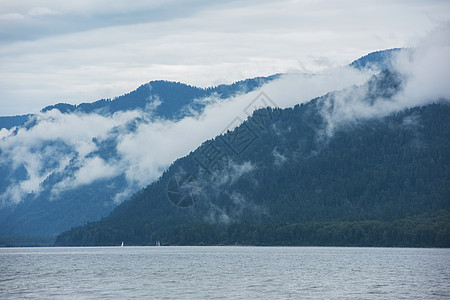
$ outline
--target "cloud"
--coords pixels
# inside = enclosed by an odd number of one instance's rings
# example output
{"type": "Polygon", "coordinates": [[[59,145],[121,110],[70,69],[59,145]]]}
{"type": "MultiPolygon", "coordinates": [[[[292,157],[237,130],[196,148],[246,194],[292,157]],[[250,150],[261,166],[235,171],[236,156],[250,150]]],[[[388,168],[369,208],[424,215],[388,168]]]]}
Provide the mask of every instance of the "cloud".
{"type": "Polygon", "coordinates": [[[48,8],[46,7],[34,7],[31,9],[27,11],[28,15],[35,17],[42,16],[55,15],[59,14],[59,12],[48,8]]]}
{"type": "Polygon", "coordinates": [[[55,185],[52,189],[52,197],[54,198],[58,196],[60,192],[72,189],[83,185],[90,184],[98,180],[103,180],[111,178],[116,176],[120,174],[122,170],[118,169],[117,165],[113,164],[109,164],[105,162],[102,158],[95,156],[97,157],[88,158],[84,159],[81,163],[81,167],[71,176],[67,177],[55,185]]]}
{"type": "Polygon", "coordinates": [[[25,16],[19,13],[6,13],[8,14],[4,14],[0,15],[0,20],[3,21],[8,21],[21,20],[25,18],[25,16]]]}
{"type": "MultiPolygon", "coordinates": [[[[377,91],[371,91],[368,85],[351,88],[332,94],[324,100],[324,107],[322,114],[327,122],[327,135],[331,136],[340,125],[353,122],[358,120],[384,116],[408,108],[444,101],[450,102],[450,87],[446,81],[450,76],[450,31],[450,23],[435,30],[414,49],[407,49],[398,53],[393,62],[393,71],[398,73],[399,78],[402,82],[399,91],[391,91],[395,93],[389,97],[378,96],[374,99],[370,99],[370,94],[377,91]]],[[[387,92],[387,87],[383,86],[383,93],[387,92]]]]}
{"type": "Polygon", "coordinates": [[[172,179],[176,179],[178,182],[182,183],[176,191],[176,195],[173,195],[174,189],[170,188],[168,192],[169,199],[176,205],[185,204],[186,206],[195,205],[199,200],[203,201],[202,206],[208,211],[203,215],[205,222],[226,224],[237,221],[243,216],[244,212],[248,212],[260,216],[267,213],[263,207],[258,205],[247,199],[244,194],[234,189],[233,186],[243,175],[248,175],[256,168],[251,162],[247,161],[240,164],[229,159],[224,166],[210,173],[206,172],[200,172],[196,175],[188,174],[180,167],[172,179]],[[222,204],[223,199],[227,199],[232,205],[226,209],[222,204]]]}
{"type": "Polygon", "coordinates": [[[272,154],[274,158],[274,165],[278,167],[279,167],[287,161],[287,157],[281,154],[277,151],[276,147],[275,147],[272,152],[272,154]]]}
{"type": "Polygon", "coordinates": [[[14,128],[7,132],[0,141],[0,149],[1,155],[0,164],[11,168],[12,173],[21,168],[25,169],[26,177],[16,182],[12,182],[6,191],[0,197],[3,202],[19,203],[28,193],[39,193],[43,182],[50,174],[62,171],[72,159],[76,158],[82,163],[71,184],[65,182],[56,188],[62,185],[68,188],[86,184],[101,177],[108,178],[111,174],[113,167],[104,165],[98,158],[86,158],[86,156],[96,150],[96,144],[92,141],[94,137],[101,139],[106,137],[109,131],[116,126],[135,118],[141,114],[137,111],[115,114],[109,118],[94,114],[62,114],[57,109],[48,112],[37,114],[31,122],[36,122],[36,125],[29,128],[23,127],[16,129],[14,128]]]}
{"type": "MultiPolygon", "coordinates": [[[[248,117],[259,103],[253,103],[259,97],[261,90],[223,100],[214,95],[208,98],[199,100],[208,103],[202,114],[189,117],[176,121],[164,120],[153,117],[151,111],[132,111],[124,113],[117,113],[109,117],[92,114],[63,114],[56,110],[37,114],[35,118],[36,126],[1,132],[3,137],[0,141],[1,163],[9,165],[14,169],[25,167],[27,177],[10,184],[15,187],[4,192],[3,199],[8,199],[14,196],[14,202],[18,202],[29,192],[39,193],[43,181],[51,174],[63,170],[69,163],[75,170],[54,186],[52,193],[56,196],[63,191],[101,180],[124,174],[130,188],[113,197],[116,201],[120,201],[137,189],[145,186],[158,178],[167,167],[176,159],[185,155],[194,150],[204,141],[233,128],[248,117]],[[108,161],[100,156],[98,145],[93,138],[99,142],[111,138],[118,143],[114,146],[117,155],[108,161]],[[127,130],[126,123],[134,120],[137,125],[134,131],[127,130]]],[[[343,88],[356,83],[361,83],[368,79],[371,73],[364,73],[348,68],[339,68],[318,75],[288,74],[263,86],[262,90],[270,96],[273,106],[288,107],[321,95],[331,90],[343,88]]],[[[246,165],[230,168],[235,173],[244,172],[246,165]]],[[[164,99],[156,99],[157,104],[164,99]]]]}
{"type": "Polygon", "coordinates": [[[441,1],[379,1],[375,2],[349,1],[336,1],[326,4],[321,1],[228,1],[224,2],[204,1],[135,1],[128,3],[121,1],[18,1],[7,0],[2,2],[0,13],[8,18],[22,16],[22,20],[0,21],[0,114],[5,115],[36,112],[45,106],[61,101],[77,103],[115,97],[151,80],[162,79],[186,82],[193,85],[208,86],[232,82],[245,78],[283,72],[317,72],[347,64],[356,58],[375,50],[413,45],[418,37],[423,36],[438,23],[447,20],[450,3],[441,1]]]}
{"type": "MultiPolygon", "coordinates": [[[[140,124],[135,132],[119,136],[117,148],[127,166],[125,173],[128,180],[142,186],[156,179],[175,159],[183,156],[194,150],[203,142],[227,130],[231,130],[250,115],[254,109],[253,105],[248,111],[247,107],[260,95],[261,91],[256,91],[224,100],[220,100],[214,97],[203,100],[210,103],[200,116],[188,117],[176,122],[170,121],[156,121],[140,124]]],[[[273,105],[281,107],[289,107],[321,95],[331,90],[344,88],[350,85],[364,82],[371,75],[348,68],[341,68],[319,75],[314,76],[301,74],[292,74],[283,76],[279,79],[265,85],[262,89],[271,98],[273,105]]]]}
{"type": "Polygon", "coordinates": [[[425,101],[437,101],[442,98],[450,98],[450,85],[446,82],[450,75],[450,22],[435,30],[421,42],[415,50],[411,58],[407,55],[400,56],[395,63],[395,68],[407,77],[407,81],[403,92],[398,99],[404,105],[420,105],[425,101]]]}
{"type": "MultiPolygon", "coordinates": [[[[98,180],[107,179],[124,174],[129,187],[112,197],[114,201],[121,201],[133,192],[157,179],[172,162],[196,149],[201,143],[233,128],[248,117],[259,104],[262,91],[270,100],[265,103],[283,108],[305,102],[334,90],[345,90],[335,94],[334,101],[323,113],[328,122],[328,134],[331,135],[340,124],[366,118],[379,117],[409,107],[431,103],[443,98],[450,99],[450,91],[445,79],[450,78],[449,69],[450,61],[448,36],[450,36],[448,26],[444,26],[413,52],[406,52],[400,55],[395,63],[396,69],[405,80],[399,93],[390,98],[379,98],[367,101],[368,89],[352,88],[353,85],[362,85],[374,74],[370,71],[358,71],[348,67],[332,68],[314,75],[298,73],[287,74],[248,94],[243,94],[227,99],[219,99],[216,95],[200,100],[209,103],[202,113],[175,121],[157,119],[149,112],[135,111],[114,114],[108,117],[95,114],[63,114],[56,110],[37,114],[35,120],[37,125],[1,131],[0,148],[1,153],[0,164],[11,166],[15,171],[23,167],[27,175],[9,184],[0,197],[4,203],[8,202],[19,203],[29,192],[39,193],[42,183],[50,174],[64,170],[71,163],[76,170],[55,186],[54,194],[69,189],[73,189],[98,180]],[[111,160],[101,156],[98,143],[110,138],[115,141],[114,148],[116,155],[111,160]],[[126,124],[132,121],[136,123],[136,130],[127,130],[126,124]]],[[[229,169],[237,173],[251,170],[250,166],[229,169]]],[[[282,162],[281,153],[273,152],[275,162],[282,162]]],[[[231,177],[221,176],[227,183],[231,177]]],[[[164,99],[156,99],[159,104],[164,99]]]]}
{"type": "Polygon", "coordinates": [[[11,130],[5,129],[7,128],[3,128],[1,129],[0,130],[0,139],[3,139],[1,138],[6,137],[10,135],[11,134],[11,130]]]}

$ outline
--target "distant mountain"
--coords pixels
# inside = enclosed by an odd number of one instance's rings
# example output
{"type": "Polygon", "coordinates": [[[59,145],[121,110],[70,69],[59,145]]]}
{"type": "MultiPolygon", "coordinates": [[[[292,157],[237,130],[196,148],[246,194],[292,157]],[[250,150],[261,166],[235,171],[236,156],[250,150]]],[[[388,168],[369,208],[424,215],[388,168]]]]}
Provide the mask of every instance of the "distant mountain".
{"type": "MultiPolygon", "coordinates": [[[[127,199],[144,185],[129,180],[132,171],[122,158],[127,149],[121,149],[124,139],[131,138],[141,130],[141,125],[150,123],[155,120],[179,121],[187,117],[195,117],[200,115],[213,99],[224,100],[259,89],[265,84],[281,77],[280,73],[267,77],[261,77],[240,81],[230,85],[221,85],[205,89],[191,86],[181,83],[162,81],[153,81],[143,85],[131,93],[112,99],[103,99],[95,102],[76,105],[61,103],[46,107],[40,113],[13,117],[0,117],[0,128],[8,131],[8,135],[0,140],[0,209],[0,237],[35,236],[51,236],[75,226],[98,220],[106,216],[123,200],[127,199]],[[60,126],[67,129],[67,134],[54,135],[60,126]],[[79,131],[84,133],[85,140],[75,138],[80,135],[79,131]],[[101,129],[107,123],[110,129],[101,129]]],[[[381,52],[361,58],[364,62],[355,61],[352,65],[358,68],[369,66],[385,66],[389,55],[381,52]]],[[[398,50],[386,50],[390,53],[398,50]]]]}
{"type": "Polygon", "coordinates": [[[161,81],[152,81],[139,87],[139,88],[132,92],[119,97],[113,100],[109,99],[104,99],[91,103],[84,103],[77,105],[66,104],[62,103],[46,107],[41,111],[45,112],[53,109],[57,109],[64,113],[72,113],[76,112],[87,113],[97,113],[103,115],[111,115],[120,111],[129,111],[139,109],[145,111],[151,109],[154,116],[166,119],[182,118],[189,114],[190,110],[186,108],[194,109],[198,114],[205,105],[205,103],[195,102],[196,99],[201,99],[216,94],[221,98],[225,99],[240,93],[247,93],[275,79],[279,78],[280,74],[276,74],[268,77],[257,77],[236,82],[230,85],[221,85],[214,87],[204,89],[177,82],[161,81]]]}
{"type": "MultiPolygon", "coordinates": [[[[4,204],[0,209],[0,237],[23,236],[50,236],[77,225],[96,220],[108,214],[119,203],[112,199],[117,195],[136,192],[138,188],[127,181],[123,173],[113,177],[99,180],[55,193],[55,187],[65,184],[65,180],[72,178],[83,169],[82,158],[72,146],[60,141],[59,137],[37,142],[31,151],[35,157],[41,157],[41,170],[47,173],[39,187],[39,191],[21,195],[20,203],[11,205],[11,201],[3,199],[4,204]],[[45,161],[40,153],[46,151],[56,151],[61,158],[67,157],[69,161],[64,165],[50,157],[45,161]]],[[[121,134],[131,133],[149,119],[165,119],[174,121],[201,113],[208,102],[201,100],[210,97],[224,99],[243,93],[247,93],[279,77],[279,74],[267,77],[260,77],[240,81],[230,85],[220,85],[216,87],[203,89],[180,83],[161,81],[153,81],[140,87],[135,91],[112,100],[103,100],[75,105],[61,103],[44,108],[41,113],[47,113],[56,110],[66,115],[94,115],[110,117],[118,113],[137,111],[138,115],[125,123],[114,126],[106,137],[94,137],[91,142],[97,148],[86,157],[100,157],[103,161],[112,163],[120,158],[117,148],[121,134]]],[[[5,156],[0,162],[1,175],[0,180],[0,193],[5,198],[13,196],[15,191],[10,188],[20,180],[26,181],[30,175],[27,166],[14,166],[12,161],[6,160],[6,151],[0,147],[0,154],[5,156]]],[[[38,115],[31,115],[0,118],[0,125],[7,129],[17,128],[12,134],[18,136],[20,130],[34,130],[46,120],[38,115]]],[[[10,154],[14,155],[14,149],[10,149],[10,154]]],[[[5,147],[9,143],[5,141],[5,147]]]]}
{"type": "Polygon", "coordinates": [[[0,116],[0,130],[3,128],[10,129],[14,127],[23,125],[24,124],[30,119],[30,115],[28,113],[27,115],[9,116],[0,116]]]}
{"type": "Polygon", "coordinates": [[[58,236],[56,245],[114,245],[123,240],[132,245],[151,245],[158,241],[171,245],[224,244],[353,245],[366,246],[450,246],[450,107],[448,99],[439,103],[407,109],[382,117],[347,119],[342,115],[343,103],[351,105],[355,95],[362,96],[359,103],[367,110],[380,104],[392,102],[402,88],[402,80],[398,73],[385,70],[362,86],[328,94],[301,105],[286,109],[266,108],[254,112],[253,116],[235,129],[204,143],[195,151],[173,163],[161,178],[118,206],[109,216],[97,222],[74,228],[58,236]]]}
{"type": "MultiPolygon", "coordinates": [[[[119,111],[127,111],[137,109],[145,110],[150,108],[156,104],[150,104],[156,99],[161,100],[161,104],[155,112],[155,116],[171,119],[176,117],[181,118],[188,110],[181,109],[194,104],[192,100],[208,97],[216,92],[223,100],[239,93],[246,93],[262,86],[262,85],[280,77],[283,74],[276,74],[266,77],[257,77],[236,82],[230,85],[223,84],[218,86],[204,89],[181,83],[165,81],[152,81],[141,86],[133,92],[118,97],[114,99],[103,99],[90,103],[83,103],[76,105],[61,103],[45,107],[40,111],[44,112],[56,109],[64,113],[80,112],[87,113],[97,113],[105,115],[110,115],[119,111]]],[[[383,70],[391,67],[391,61],[394,55],[399,52],[401,48],[383,50],[370,53],[352,62],[350,66],[357,69],[372,68],[383,70]]],[[[23,125],[33,115],[22,115],[18,116],[0,116],[0,128],[12,129],[10,128],[23,125]]]]}
{"type": "Polygon", "coordinates": [[[350,66],[357,69],[361,69],[370,68],[380,70],[386,70],[391,68],[392,66],[393,57],[403,50],[403,51],[406,49],[398,48],[383,50],[370,53],[352,62],[350,66]]]}
{"type": "MultiPolygon", "coordinates": [[[[159,80],[150,82],[141,86],[134,91],[118,97],[114,99],[103,99],[90,103],[83,103],[76,105],[65,103],[60,103],[43,108],[40,112],[46,112],[56,109],[63,113],[94,113],[106,116],[109,116],[117,112],[121,112],[130,111],[138,109],[145,111],[151,110],[153,116],[166,119],[177,119],[185,117],[194,111],[198,113],[203,109],[206,103],[195,101],[215,94],[222,99],[225,99],[241,93],[247,93],[262,86],[262,85],[280,77],[281,73],[265,77],[258,77],[239,81],[229,85],[222,84],[215,87],[205,88],[194,87],[183,83],[159,80]]],[[[0,128],[10,129],[15,126],[20,126],[25,124],[34,115],[22,115],[18,116],[0,116],[0,128]]]]}

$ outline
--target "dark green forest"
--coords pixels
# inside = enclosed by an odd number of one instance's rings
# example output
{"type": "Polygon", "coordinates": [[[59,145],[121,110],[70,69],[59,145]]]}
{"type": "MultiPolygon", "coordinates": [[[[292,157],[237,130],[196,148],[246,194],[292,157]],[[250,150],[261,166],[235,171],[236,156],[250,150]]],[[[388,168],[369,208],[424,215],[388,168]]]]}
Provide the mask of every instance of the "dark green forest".
{"type": "MultiPolygon", "coordinates": [[[[159,179],[116,208],[109,216],[97,222],[74,228],[58,236],[56,245],[116,245],[122,240],[131,245],[151,245],[158,241],[170,245],[215,245],[219,244],[284,245],[388,246],[449,247],[450,171],[450,106],[445,102],[407,109],[381,118],[354,120],[340,123],[331,136],[327,132],[327,123],[324,117],[325,101],[332,101],[336,94],[330,94],[288,109],[261,109],[236,129],[205,143],[189,155],[176,161],[159,179]]],[[[386,93],[400,88],[400,83],[391,72],[385,72],[367,83],[373,87],[366,100],[370,102],[380,93],[385,97],[390,97],[386,93]]]]}
{"type": "MultiPolygon", "coordinates": [[[[450,213],[444,210],[433,213],[428,213],[389,222],[376,220],[356,221],[316,222],[274,224],[270,223],[234,223],[225,225],[205,223],[179,226],[173,228],[169,227],[165,230],[147,231],[142,239],[142,233],[122,231],[121,234],[129,239],[127,243],[133,245],[154,245],[156,241],[161,241],[162,245],[196,245],[200,246],[215,245],[300,246],[347,246],[380,247],[450,247],[450,213]]],[[[116,232],[115,228],[106,226],[101,232],[92,227],[84,228],[80,227],[73,230],[71,240],[67,241],[62,240],[64,236],[59,238],[58,243],[68,246],[73,245],[118,245],[114,241],[116,232]],[[109,236],[107,241],[99,234],[109,236]]]]}

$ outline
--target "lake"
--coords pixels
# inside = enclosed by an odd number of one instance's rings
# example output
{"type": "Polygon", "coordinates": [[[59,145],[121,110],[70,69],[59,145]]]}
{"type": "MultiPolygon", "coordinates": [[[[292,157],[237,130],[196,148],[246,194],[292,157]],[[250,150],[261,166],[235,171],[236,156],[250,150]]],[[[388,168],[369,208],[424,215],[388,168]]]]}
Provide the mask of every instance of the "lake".
{"type": "Polygon", "coordinates": [[[257,299],[403,299],[421,298],[426,299],[450,298],[450,249],[373,248],[317,247],[124,247],[33,248],[0,248],[0,299],[28,298],[33,299],[113,299],[257,299]]]}

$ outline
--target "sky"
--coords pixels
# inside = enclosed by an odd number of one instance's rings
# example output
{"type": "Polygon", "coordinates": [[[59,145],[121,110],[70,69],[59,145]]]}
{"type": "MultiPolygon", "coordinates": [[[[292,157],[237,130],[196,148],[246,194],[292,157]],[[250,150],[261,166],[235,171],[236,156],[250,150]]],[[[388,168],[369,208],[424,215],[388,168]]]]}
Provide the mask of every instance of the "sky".
{"type": "Polygon", "coordinates": [[[59,1],[53,0],[0,0],[0,116],[39,112],[43,107],[60,102],[75,104],[120,96],[133,90],[143,83],[160,79],[182,82],[203,87],[232,82],[246,78],[284,72],[320,73],[324,70],[345,65],[359,57],[373,51],[397,47],[410,47],[425,37],[435,28],[449,20],[450,1],[381,0],[377,1],[261,0],[217,1],[195,0],[191,1],[169,0],[144,1],[96,0],[59,1]]]}

